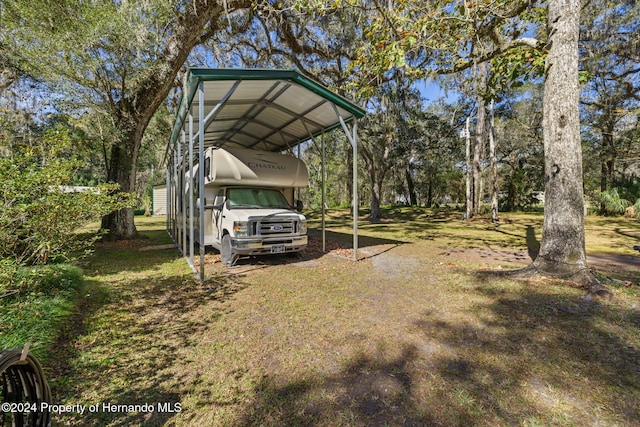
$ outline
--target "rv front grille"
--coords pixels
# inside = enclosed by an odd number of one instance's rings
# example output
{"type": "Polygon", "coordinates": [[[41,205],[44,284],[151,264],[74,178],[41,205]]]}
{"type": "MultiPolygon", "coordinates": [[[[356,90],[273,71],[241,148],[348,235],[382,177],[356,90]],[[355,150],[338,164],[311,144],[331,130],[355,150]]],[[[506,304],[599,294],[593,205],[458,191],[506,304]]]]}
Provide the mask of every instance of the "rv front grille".
{"type": "Polygon", "coordinates": [[[288,235],[297,233],[298,229],[298,222],[294,220],[265,219],[267,220],[260,220],[252,222],[251,227],[252,235],[261,236],[269,236],[288,235]]]}

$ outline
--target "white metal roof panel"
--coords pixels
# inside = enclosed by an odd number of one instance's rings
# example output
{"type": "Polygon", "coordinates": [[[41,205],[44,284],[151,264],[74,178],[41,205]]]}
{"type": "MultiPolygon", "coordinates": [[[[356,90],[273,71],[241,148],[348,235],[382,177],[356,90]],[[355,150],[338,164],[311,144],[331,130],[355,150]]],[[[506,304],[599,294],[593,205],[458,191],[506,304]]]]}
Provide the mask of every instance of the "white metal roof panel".
{"type": "Polygon", "coordinates": [[[272,151],[281,151],[295,146],[311,137],[340,126],[340,119],[347,123],[365,115],[363,109],[295,71],[265,70],[192,69],[189,73],[187,90],[181,104],[171,136],[170,148],[182,132],[188,135],[188,115],[193,116],[193,134],[198,132],[200,122],[198,88],[202,82],[204,98],[203,118],[211,117],[205,123],[204,139],[207,146],[236,146],[248,148],[260,148],[272,151]]]}

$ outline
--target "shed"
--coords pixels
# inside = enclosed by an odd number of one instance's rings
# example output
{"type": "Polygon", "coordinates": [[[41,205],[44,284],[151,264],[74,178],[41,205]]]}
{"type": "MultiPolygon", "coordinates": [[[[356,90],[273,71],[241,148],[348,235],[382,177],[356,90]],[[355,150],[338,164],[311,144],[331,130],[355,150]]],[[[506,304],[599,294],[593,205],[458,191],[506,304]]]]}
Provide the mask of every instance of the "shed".
{"type": "Polygon", "coordinates": [[[163,216],[167,214],[167,184],[159,184],[152,187],[152,212],[153,216],[163,216]]]}

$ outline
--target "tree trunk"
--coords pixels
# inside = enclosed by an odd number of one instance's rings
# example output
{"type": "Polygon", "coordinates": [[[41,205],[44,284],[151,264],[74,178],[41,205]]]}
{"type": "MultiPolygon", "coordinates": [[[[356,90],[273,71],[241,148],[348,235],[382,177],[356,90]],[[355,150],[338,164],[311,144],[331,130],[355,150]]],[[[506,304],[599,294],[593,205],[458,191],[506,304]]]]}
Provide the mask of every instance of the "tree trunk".
{"type": "Polygon", "coordinates": [[[488,111],[489,117],[489,152],[492,178],[491,179],[491,218],[492,222],[499,222],[498,203],[498,181],[497,164],[496,149],[494,127],[494,101],[491,100],[488,111]]]}
{"type": "Polygon", "coordinates": [[[352,147],[349,143],[348,148],[346,152],[346,164],[347,174],[346,187],[348,195],[349,205],[353,211],[353,190],[354,192],[353,185],[353,174],[354,172],[352,167],[353,161],[353,152],[352,147]]]}
{"type": "Polygon", "coordinates": [[[380,220],[381,216],[380,206],[381,190],[381,186],[379,182],[375,178],[375,173],[371,172],[371,193],[370,210],[371,208],[370,216],[370,220],[375,222],[380,220]]]}
{"type": "Polygon", "coordinates": [[[476,135],[474,145],[473,161],[472,190],[473,213],[478,215],[481,196],[480,193],[480,185],[481,160],[484,137],[485,119],[486,112],[485,109],[484,101],[480,100],[478,104],[478,114],[476,126],[476,135]]]}
{"type": "Polygon", "coordinates": [[[481,63],[478,68],[476,91],[478,111],[477,111],[476,134],[474,147],[473,166],[473,183],[472,187],[473,203],[473,213],[478,215],[481,199],[481,185],[480,180],[482,155],[484,146],[486,126],[486,110],[485,101],[482,95],[486,89],[487,63],[481,63]]]}
{"type": "Polygon", "coordinates": [[[540,253],[532,265],[533,269],[540,274],[570,278],[589,286],[589,295],[611,296],[612,294],[591,275],[587,268],[585,244],[582,154],[579,113],[578,46],[580,7],[580,0],[556,0],[548,4],[548,32],[551,46],[546,63],[546,76],[543,103],[543,129],[545,164],[545,208],[540,253]]]}
{"type": "MultiPolygon", "coordinates": [[[[615,149],[613,139],[613,124],[609,125],[605,131],[602,131],[602,147],[600,155],[601,159],[601,192],[604,192],[609,189],[613,181],[613,175],[615,160],[615,149]]],[[[602,214],[606,213],[606,207],[604,202],[601,202],[600,210],[602,214]]]]}
{"type": "Polygon", "coordinates": [[[470,136],[469,117],[466,120],[465,136],[466,140],[466,203],[466,213],[465,218],[468,220],[472,218],[473,214],[473,202],[472,181],[472,171],[470,151],[470,136]]]}
{"type": "Polygon", "coordinates": [[[375,222],[380,220],[381,216],[380,203],[382,196],[382,189],[386,174],[386,171],[383,167],[381,170],[377,170],[373,161],[373,159],[369,158],[369,165],[368,163],[371,185],[370,216],[370,220],[375,222]]]}
{"type": "MultiPolygon", "coordinates": [[[[108,182],[113,182],[119,184],[121,192],[133,192],[135,188],[135,181],[137,169],[137,159],[142,139],[140,136],[140,141],[136,140],[136,131],[128,132],[128,137],[120,144],[115,144],[112,146],[107,177],[108,182]]],[[[115,240],[122,239],[131,239],[137,236],[137,232],[134,221],[134,211],[131,207],[122,210],[110,213],[102,218],[102,228],[108,230],[107,239],[115,240]]]]}
{"type": "Polygon", "coordinates": [[[415,189],[415,185],[411,172],[409,168],[408,167],[405,171],[405,176],[407,184],[409,196],[409,202],[410,206],[415,206],[418,204],[417,199],[417,194],[415,189]]]}

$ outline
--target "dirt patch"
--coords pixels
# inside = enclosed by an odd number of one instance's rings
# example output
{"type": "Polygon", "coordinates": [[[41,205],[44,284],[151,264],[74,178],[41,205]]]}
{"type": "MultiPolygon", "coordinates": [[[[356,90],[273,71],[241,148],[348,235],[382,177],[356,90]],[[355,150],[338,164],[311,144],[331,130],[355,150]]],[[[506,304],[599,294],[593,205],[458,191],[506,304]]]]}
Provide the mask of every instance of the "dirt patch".
{"type": "MultiPolygon", "coordinates": [[[[318,260],[325,255],[330,255],[351,260],[353,259],[353,248],[352,244],[330,240],[326,240],[325,251],[322,250],[322,241],[320,237],[309,236],[308,241],[308,245],[301,251],[297,253],[288,254],[248,256],[241,257],[235,266],[231,268],[224,267],[221,262],[220,255],[216,250],[208,249],[205,255],[205,266],[208,268],[213,268],[218,272],[224,271],[234,274],[243,274],[260,269],[267,266],[274,265],[291,264],[298,267],[314,267],[318,265],[318,260]]],[[[200,255],[194,256],[194,266],[199,269],[200,261],[200,255]]],[[[364,259],[368,255],[362,250],[359,255],[359,259],[364,259]]],[[[150,249],[159,249],[159,247],[149,247],[150,249]]]]}
{"type": "MultiPolygon", "coordinates": [[[[533,261],[527,250],[509,249],[471,248],[469,249],[455,248],[457,249],[448,249],[440,254],[461,261],[465,261],[471,263],[476,263],[494,265],[504,265],[525,266],[529,264],[533,261]]],[[[640,256],[632,255],[604,254],[587,254],[587,262],[589,266],[603,272],[610,273],[623,273],[640,272],[640,256]]]]}
{"type": "Polygon", "coordinates": [[[375,269],[380,272],[392,278],[411,277],[420,266],[420,262],[415,258],[407,254],[401,255],[397,251],[393,251],[394,247],[385,248],[383,247],[375,247],[375,253],[373,249],[362,250],[370,259],[375,269]]]}
{"type": "Polygon", "coordinates": [[[140,251],[145,251],[160,250],[177,248],[177,244],[173,243],[168,244],[159,245],[145,246],[138,249],[140,251]]]}
{"type": "Polygon", "coordinates": [[[632,255],[601,254],[595,254],[593,255],[588,255],[587,258],[588,264],[593,267],[606,271],[640,272],[640,256],[632,255]]]}
{"type": "Polygon", "coordinates": [[[317,258],[321,256],[325,253],[336,255],[351,259],[353,259],[353,245],[350,243],[340,242],[326,239],[325,244],[325,252],[322,249],[322,239],[314,236],[308,236],[308,246],[302,251],[301,256],[304,258],[317,258]]]}

